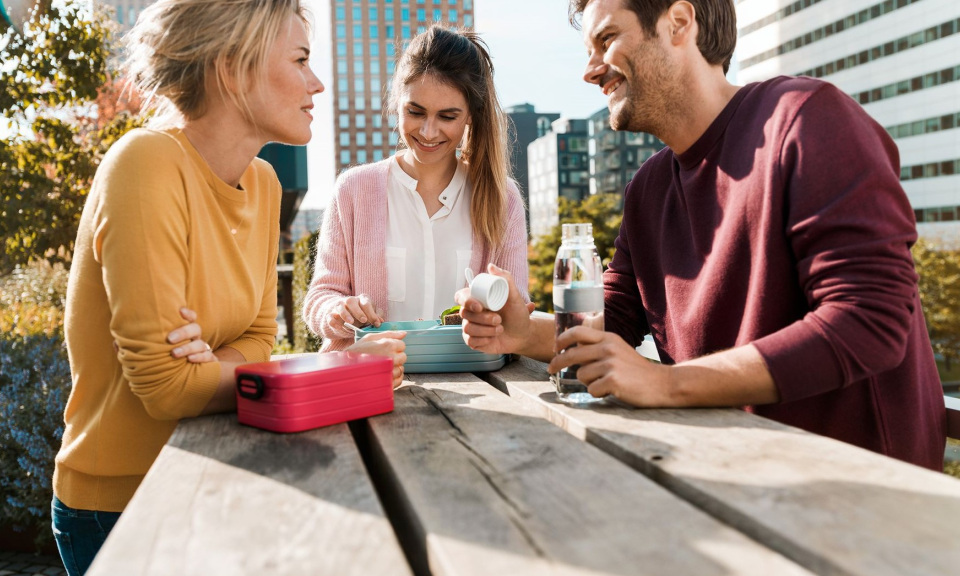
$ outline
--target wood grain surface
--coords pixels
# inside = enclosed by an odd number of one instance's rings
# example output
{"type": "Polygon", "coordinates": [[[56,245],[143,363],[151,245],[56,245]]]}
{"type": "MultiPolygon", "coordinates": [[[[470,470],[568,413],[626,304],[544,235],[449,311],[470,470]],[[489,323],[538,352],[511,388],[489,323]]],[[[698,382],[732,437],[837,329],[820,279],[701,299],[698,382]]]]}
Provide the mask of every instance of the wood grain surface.
{"type": "Polygon", "coordinates": [[[955,530],[960,520],[960,480],[733,409],[652,410],[613,406],[579,409],[558,403],[543,364],[524,358],[487,377],[490,382],[558,426],[629,465],[710,514],[817,573],[863,575],[952,575],[960,573],[960,549],[955,530]]]}

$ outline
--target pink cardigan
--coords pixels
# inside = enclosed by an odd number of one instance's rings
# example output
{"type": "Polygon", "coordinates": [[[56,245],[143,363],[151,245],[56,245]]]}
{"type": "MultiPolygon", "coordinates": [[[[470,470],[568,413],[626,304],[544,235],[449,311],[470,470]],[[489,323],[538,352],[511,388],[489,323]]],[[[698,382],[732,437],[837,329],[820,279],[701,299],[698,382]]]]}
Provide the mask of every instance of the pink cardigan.
{"type": "MultiPolygon", "coordinates": [[[[353,333],[348,329],[333,329],[330,318],[330,311],[346,297],[365,293],[371,297],[376,306],[384,310],[386,319],[390,320],[387,298],[386,235],[388,218],[386,193],[389,168],[392,157],[377,162],[354,167],[342,173],[337,179],[333,200],[326,209],[318,242],[314,276],[304,303],[303,317],[308,327],[323,338],[321,351],[342,350],[353,342],[353,333]]],[[[507,240],[499,249],[491,250],[474,234],[470,268],[477,272],[485,271],[489,261],[509,271],[518,282],[518,288],[525,299],[529,300],[527,284],[528,279],[526,229],[522,200],[515,184],[511,179],[508,183],[507,240]]]]}

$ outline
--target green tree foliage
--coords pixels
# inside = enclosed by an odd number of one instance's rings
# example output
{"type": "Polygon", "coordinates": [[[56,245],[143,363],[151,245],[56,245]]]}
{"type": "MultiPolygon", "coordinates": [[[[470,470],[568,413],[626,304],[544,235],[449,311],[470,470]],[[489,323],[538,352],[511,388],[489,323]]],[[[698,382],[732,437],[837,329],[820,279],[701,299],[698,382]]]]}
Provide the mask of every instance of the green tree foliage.
{"type": "Polygon", "coordinates": [[[292,337],[292,348],[295,353],[310,352],[320,350],[321,338],[310,331],[302,318],[303,303],[308,291],[315,265],[317,240],[319,236],[319,230],[295,242],[294,249],[293,278],[292,284],[294,317],[294,333],[292,337]]]}
{"type": "Polygon", "coordinates": [[[531,299],[537,306],[538,310],[552,312],[552,281],[556,254],[561,242],[562,223],[589,222],[593,224],[593,236],[604,267],[608,265],[614,254],[614,242],[618,234],[622,216],[621,206],[622,198],[619,194],[598,194],[589,196],[579,203],[560,197],[558,208],[560,224],[554,227],[550,233],[538,238],[530,244],[528,251],[529,279],[529,287],[531,299]]]}
{"type": "Polygon", "coordinates": [[[19,34],[10,27],[0,38],[0,109],[8,129],[0,143],[0,233],[3,244],[0,254],[0,274],[8,273],[15,267],[40,258],[69,263],[83,203],[100,160],[110,144],[138,122],[134,119],[135,104],[117,106],[115,96],[119,91],[109,72],[112,21],[99,8],[92,12],[82,2],[55,2],[45,1],[19,34]]]}
{"type": "Polygon", "coordinates": [[[960,250],[938,250],[927,242],[920,240],[913,247],[913,254],[919,276],[918,286],[927,327],[934,352],[942,356],[948,370],[952,362],[960,361],[960,250]]]}

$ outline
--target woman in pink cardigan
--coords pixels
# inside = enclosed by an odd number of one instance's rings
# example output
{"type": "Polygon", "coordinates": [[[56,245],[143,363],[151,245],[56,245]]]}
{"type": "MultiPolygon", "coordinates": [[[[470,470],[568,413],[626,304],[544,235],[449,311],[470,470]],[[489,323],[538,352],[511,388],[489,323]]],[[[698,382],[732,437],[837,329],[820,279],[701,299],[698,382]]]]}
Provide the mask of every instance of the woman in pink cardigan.
{"type": "MultiPolygon", "coordinates": [[[[485,45],[475,33],[433,26],[415,38],[398,61],[387,109],[398,114],[398,131],[403,146],[397,154],[380,162],[350,168],[338,177],[334,197],[326,210],[318,244],[315,273],[302,310],[308,327],[323,338],[322,351],[343,349],[353,341],[353,333],[344,323],[379,326],[381,322],[438,318],[441,311],[454,304],[454,293],[466,285],[464,270],[485,271],[489,262],[508,270],[518,279],[528,278],[525,214],[518,188],[509,176],[506,118],[499,104],[493,81],[493,66],[485,45]]],[[[526,281],[516,287],[528,299],[526,281]]]]}

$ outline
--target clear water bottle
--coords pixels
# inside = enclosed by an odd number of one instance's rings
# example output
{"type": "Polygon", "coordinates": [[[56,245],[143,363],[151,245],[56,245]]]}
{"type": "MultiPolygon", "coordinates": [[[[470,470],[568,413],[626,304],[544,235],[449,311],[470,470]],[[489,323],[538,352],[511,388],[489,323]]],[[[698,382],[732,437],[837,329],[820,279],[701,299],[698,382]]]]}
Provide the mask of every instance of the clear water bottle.
{"type": "MultiPolygon", "coordinates": [[[[556,258],[553,282],[553,302],[555,314],[557,336],[569,328],[582,325],[600,330],[604,330],[604,309],[602,271],[602,264],[595,246],[590,223],[575,223],[562,225],[562,242],[556,258]]],[[[582,405],[603,400],[589,394],[586,386],[577,379],[578,365],[573,365],[550,377],[556,387],[559,400],[566,403],[582,405]]]]}

